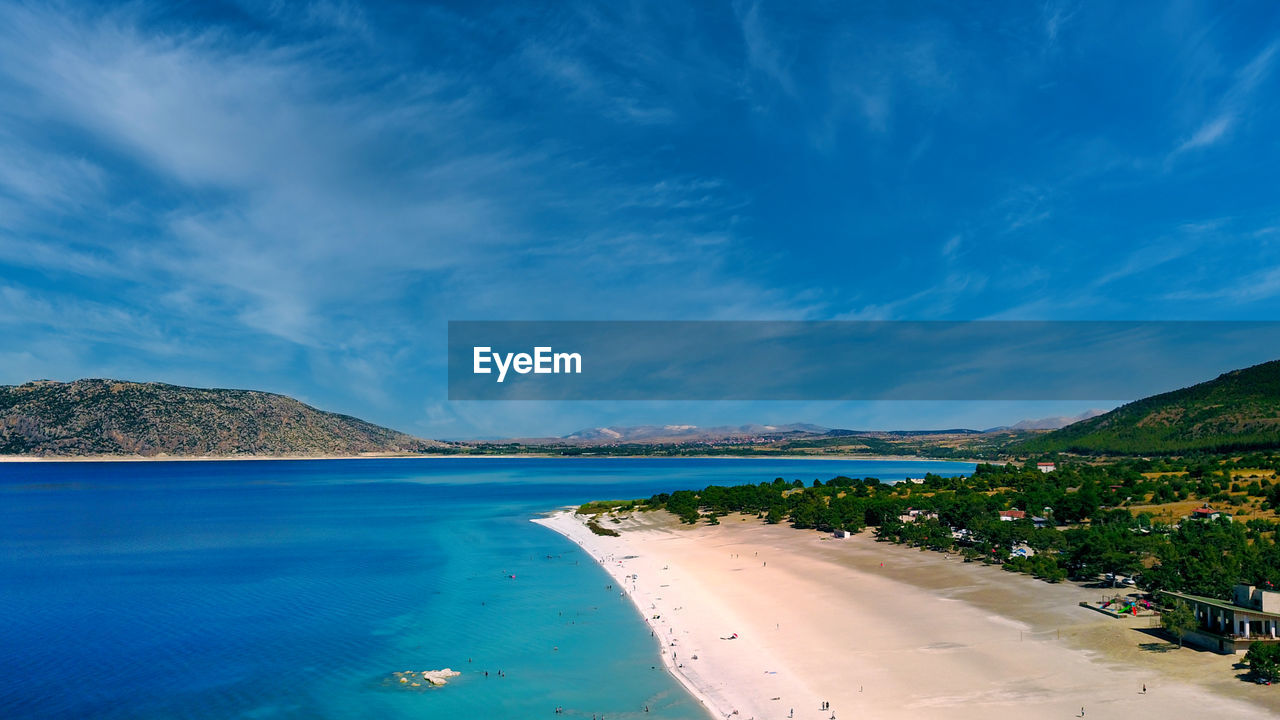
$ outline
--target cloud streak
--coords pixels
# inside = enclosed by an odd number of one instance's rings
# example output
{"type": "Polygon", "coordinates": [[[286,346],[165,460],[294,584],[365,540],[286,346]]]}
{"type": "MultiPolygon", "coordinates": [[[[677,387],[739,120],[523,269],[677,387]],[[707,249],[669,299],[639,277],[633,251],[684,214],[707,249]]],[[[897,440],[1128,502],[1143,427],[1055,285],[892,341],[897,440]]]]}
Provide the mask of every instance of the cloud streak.
{"type": "Polygon", "coordinates": [[[1232,83],[1219,100],[1212,116],[1197,128],[1192,135],[1175,148],[1170,159],[1188,152],[1215,145],[1226,139],[1237,124],[1247,118],[1253,95],[1269,74],[1279,45],[1273,41],[1236,72],[1232,83]]]}

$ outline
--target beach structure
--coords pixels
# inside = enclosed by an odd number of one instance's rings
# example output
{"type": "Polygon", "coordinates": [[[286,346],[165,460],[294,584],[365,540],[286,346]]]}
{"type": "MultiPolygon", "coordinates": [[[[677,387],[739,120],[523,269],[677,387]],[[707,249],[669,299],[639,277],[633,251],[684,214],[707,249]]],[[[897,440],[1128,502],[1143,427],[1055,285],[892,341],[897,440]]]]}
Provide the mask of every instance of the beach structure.
{"type": "Polygon", "coordinates": [[[999,512],[999,517],[1001,521],[1010,522],[1018,520],[1022,520],[1026,518],[1026,511],[1016,510],[1007,510],[999,512]]]}
{"type": "Polygon", "coordinates": [[[1253,642],[1280,642],[1280,592],[1261,589],[1251,585],[1238,584],[1233,587],[1230,601],[1163,590],[1162,595],[1187,603],[1192,609],[1198,623],[1197,629],[1187,634],[1186,641],[1199,647],[1224,654],[1244,653],[1253,642]]]}
{"type": "Polygon", "coordinates": [[[842,529],[833,531],[833,537],[840,539],[844,539],[852,537],[854,535],[850,531],[842,529]]]}
{"type": "Polygon", "coordinates": [[[1048,473],[1052,472],[1056,470],[1056,464],[1052,462],[1038,462],[1037,465],[1037,469],[1042,473],[1048,473]]]}

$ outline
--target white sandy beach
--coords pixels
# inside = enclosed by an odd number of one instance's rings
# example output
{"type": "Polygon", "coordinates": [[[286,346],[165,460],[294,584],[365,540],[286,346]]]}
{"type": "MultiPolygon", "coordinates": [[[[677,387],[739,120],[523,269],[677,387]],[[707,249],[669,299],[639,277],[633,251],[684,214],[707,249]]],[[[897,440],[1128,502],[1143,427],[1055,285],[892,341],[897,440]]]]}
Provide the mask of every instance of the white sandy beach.
{"type": "Polygon", "coordinates": [[[732,515],[719,526],[679,527],[667,513],[641,514],[608,527],[622,531],[621,537],[596,536],[570,511],[537,521],[577,542],[625,588],[658,639],[666,667],[716,716],[765,719],[798,718],[1070,718],[1137,718],[1272,718],[1280,711],[1280,692],[1236,679],[1235,659],[1191,650],[1170,651],[1149,629],[1151,619],[1115,620],[1076,606],[1103,593],[1070,585],[1054,585],[929,553],[874,542],[867,533],[846,541],[732,515]]]}

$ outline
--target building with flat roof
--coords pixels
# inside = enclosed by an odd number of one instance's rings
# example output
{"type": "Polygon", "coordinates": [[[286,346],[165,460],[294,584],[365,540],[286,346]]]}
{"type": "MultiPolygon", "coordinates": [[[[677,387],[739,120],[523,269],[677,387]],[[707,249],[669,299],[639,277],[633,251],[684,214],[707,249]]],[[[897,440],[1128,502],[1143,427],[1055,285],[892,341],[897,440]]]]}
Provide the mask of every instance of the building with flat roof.
{"type": "Polygon", "coordinates": [[[1163,590],[1162,595],[1185,602],[1191,607],[1198,622],[1198,628],[1186,637],[1187,642],[1224,654],[1243,652],[1254,642],[1280,642],[1280,592],[1264,590],[1251,585],[1238,584],[1233,587],[1231,600],[1224,600],[1163,590]]]}

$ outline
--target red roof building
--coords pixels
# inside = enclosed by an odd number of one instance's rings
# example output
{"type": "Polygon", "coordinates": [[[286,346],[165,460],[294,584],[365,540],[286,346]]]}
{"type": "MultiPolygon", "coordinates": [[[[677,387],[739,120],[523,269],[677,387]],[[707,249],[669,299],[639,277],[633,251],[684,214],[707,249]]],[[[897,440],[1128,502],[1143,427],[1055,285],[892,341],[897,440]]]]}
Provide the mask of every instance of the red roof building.
{"type": "Polygon", "coordinates": [[[1190,518],[1194,519],[1201,520],[1213,520],[1221,517],[1221,511],[1214,509],[1206,504],[1199,508],[1192,510],[1190,518]]]}

